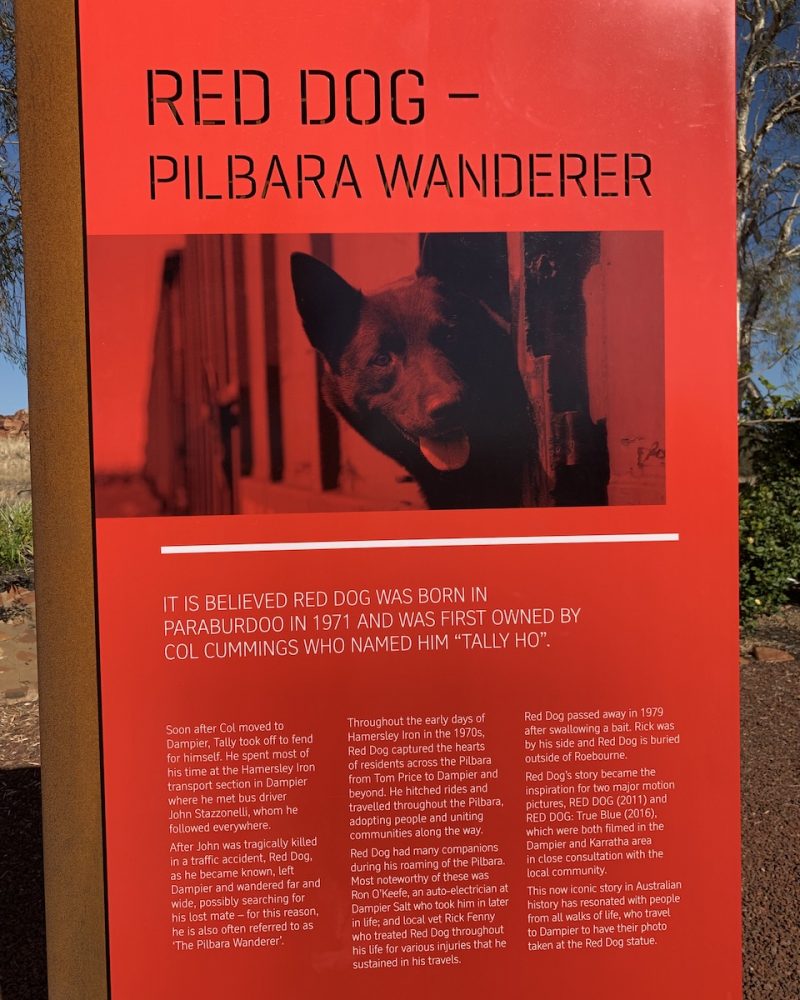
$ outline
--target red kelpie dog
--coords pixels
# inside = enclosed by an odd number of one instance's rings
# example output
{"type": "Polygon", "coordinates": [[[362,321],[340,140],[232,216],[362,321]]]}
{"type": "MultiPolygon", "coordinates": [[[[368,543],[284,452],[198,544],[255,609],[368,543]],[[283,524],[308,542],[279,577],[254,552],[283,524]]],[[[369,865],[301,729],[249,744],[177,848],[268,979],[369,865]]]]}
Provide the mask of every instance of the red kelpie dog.
{"type": "Polygon", "coordinates": [[[373,294],[364,295],[326,265],[306,254],[294,253],[290,261],[296,304],[309,340],[324,360],[323,392],[326,401],[368,441],[410,471],[430,508],[493,508],[522,506],[526,465],[535,457],[535,436],[529,403],[517,366],[514,345],[502,322],[482,303],[454,291],[423,270],[373,294]]]}

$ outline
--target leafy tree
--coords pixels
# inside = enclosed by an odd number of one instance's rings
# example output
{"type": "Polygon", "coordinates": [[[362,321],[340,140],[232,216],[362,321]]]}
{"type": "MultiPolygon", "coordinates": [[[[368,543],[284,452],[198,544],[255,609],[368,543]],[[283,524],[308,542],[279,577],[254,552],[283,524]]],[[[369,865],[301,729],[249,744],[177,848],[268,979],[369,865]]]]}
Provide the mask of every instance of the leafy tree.
{"type": "Polygon", "coordinates": [[[737,228],[740,319],[739,332],[740,398],[747,396],[755,361],[768,366],[780,361],[796,363],[800,346],[800,297],[797,280],[800,273],[800,146],[800,4],[799,0],[737,0],[738,52],[737,160],[738,223],[737,228]]]}
{"type": "Polygon", "coordinates": [[[26,362],[24,329],[23,268],[16,97],[15,28],[13,0],[0,0],[0,353],[24,369],[26,362]]]}
{"type": "Polygon", "coordinates": [[[748,474],[740,488],[740,611],[743,622],[749,622],[760,613],[774,611],[797,592],[797,578],[800,574],[800,398],[786,399],[777,394],[774,387],[767,383],[764,395],[745,397],[741,422],[743,447],[748,474]]]}

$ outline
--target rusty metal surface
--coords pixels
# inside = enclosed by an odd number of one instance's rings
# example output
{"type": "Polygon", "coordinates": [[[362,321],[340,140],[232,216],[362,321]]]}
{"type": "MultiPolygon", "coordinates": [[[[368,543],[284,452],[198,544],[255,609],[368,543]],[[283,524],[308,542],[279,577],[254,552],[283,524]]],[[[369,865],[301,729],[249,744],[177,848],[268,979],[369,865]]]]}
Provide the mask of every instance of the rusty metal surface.
{"type": "Polygon", "coordinates": [[[44,846],[50,1000],[100,1000],[107,996],[106,977],[93,574],[84,293],[84,266],[74,2],[70,0],[17,0],[17,22],[20,149],[25,227],[27,333],[29,350],[31,454],[34,506],[38,627],[44,846]]]}

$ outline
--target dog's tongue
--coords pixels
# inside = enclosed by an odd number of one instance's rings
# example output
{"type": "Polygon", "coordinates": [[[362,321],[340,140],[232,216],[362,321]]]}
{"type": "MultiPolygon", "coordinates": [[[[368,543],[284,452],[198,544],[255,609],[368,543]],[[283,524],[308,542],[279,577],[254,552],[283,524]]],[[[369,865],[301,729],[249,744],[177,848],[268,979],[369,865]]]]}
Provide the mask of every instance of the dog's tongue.
{"type": "Polygon", "coordinates": [[[468,435],[464,433],[459,433],[452,436],[436,438],[419,438],[419,444],[420,450],[429,463],[436,469],[440,471],[454,471],[460,469],[467,463],[470,453],[470,443],[468,435]]]}

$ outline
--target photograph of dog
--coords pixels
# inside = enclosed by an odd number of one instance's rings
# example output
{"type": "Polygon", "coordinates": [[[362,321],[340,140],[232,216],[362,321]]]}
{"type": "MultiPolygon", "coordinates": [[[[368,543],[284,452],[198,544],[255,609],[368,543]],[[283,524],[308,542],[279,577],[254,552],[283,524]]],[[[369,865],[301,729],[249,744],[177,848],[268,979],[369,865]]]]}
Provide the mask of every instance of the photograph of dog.
{"type": "Polygon", "coordinates": [[[310,254],[294,253],[291,259],[291,273],[297,308],[309,341],[323,360],[322,391],[327,404],[368,441],[412,474],[429,508],[517,507],[523,504],[525,471],[535,458],[535,436],[531,406],[524,387],[508,325],[485,304],[450,288],[423,269],[367,296],[310,254]]]}
{"type": "Polygon", "coordinates": [[[96,507],[99,517],[497,509],[664,504],[666,493],[663,272],[663,241],[661,232],[616,232],[239,234],[92,237],[89,250],[96,507]]]}

